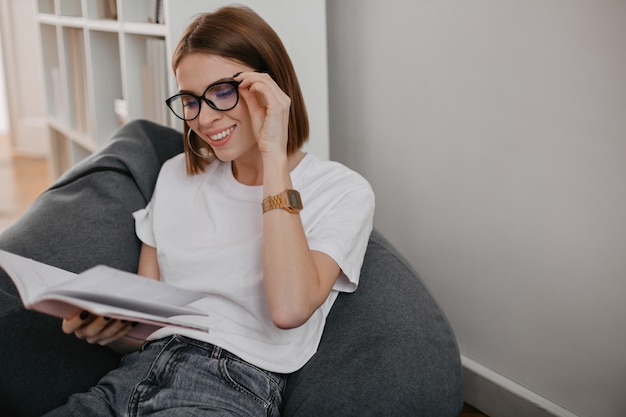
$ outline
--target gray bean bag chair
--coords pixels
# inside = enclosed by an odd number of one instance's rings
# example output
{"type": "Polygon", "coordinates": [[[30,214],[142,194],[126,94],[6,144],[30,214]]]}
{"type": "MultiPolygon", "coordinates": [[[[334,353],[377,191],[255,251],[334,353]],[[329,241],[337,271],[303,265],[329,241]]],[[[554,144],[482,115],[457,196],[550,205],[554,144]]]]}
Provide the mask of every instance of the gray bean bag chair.
{"type": "MultiPolygon", "coordinates": [[[[304,417],[321,416],[410,416],[457,417],[462,407],[460,358],[454,335],[445,317],[414,271],[378,232],[373,231],[363,266],[360,288],[355,294],[340,294],[331,312],[318,353],[301,370],[290,376],[286,389],[283,415],[304,417]]],[[[40,197],[16,223],[0,235],[0,248],[75,272],[81,272],[99,263],[135,272],[141,243],[135,238],[132,212],[145,206],[150,199],[161,163],[182,151],[182,136],[178,131],[139,119],[129,123],[117,131],[105,147],[68,171],[40,197]]],[[[105,347],[90,345],[60,331],[60,320],[24,309],[12,282],[0,268],[0,333],[2,337],[0,367],[0,416],[38,416],[64,403],[69,394],[86,390],[119,363],[120,356],[105,347]]]]}

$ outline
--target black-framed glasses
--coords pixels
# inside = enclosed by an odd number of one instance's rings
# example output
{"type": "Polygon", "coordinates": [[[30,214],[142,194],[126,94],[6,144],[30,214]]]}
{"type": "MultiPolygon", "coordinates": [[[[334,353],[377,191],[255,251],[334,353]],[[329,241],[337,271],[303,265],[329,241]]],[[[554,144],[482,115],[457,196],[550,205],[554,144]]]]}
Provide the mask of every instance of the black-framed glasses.
{"type": "Polygon", "coordinates": [[[200,113],[202,102],[204,102],[212,108],[219,111],[227,111],[232,109],[238,104],[239,98],[238,86],[241,82],[233,80],[219,81],[208,86],[204,92],[200,97],[190,93],[179,93],[169,98],[165,101],[167,105],[176,116],[185,121],[189,121],[197,118],[200,113]]]}

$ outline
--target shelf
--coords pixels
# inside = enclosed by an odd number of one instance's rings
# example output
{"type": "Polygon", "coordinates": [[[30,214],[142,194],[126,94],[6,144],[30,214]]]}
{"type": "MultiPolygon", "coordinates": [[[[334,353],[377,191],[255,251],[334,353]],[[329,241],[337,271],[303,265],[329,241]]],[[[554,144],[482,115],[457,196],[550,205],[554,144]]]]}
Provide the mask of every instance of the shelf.
{"type": "MultiPolygon", "coordinates": [[[[42,72],[44,83],[52,150],[52,164],[55,175],[59,175],[76,163],[103,146],[115,131],[126,121],[141,118],[182,130],[182,123],[168,112],[164,100],[177,89],[170,65],[170,57],[183,30],[198,13],[231,3],[227,0],[186,0],[182,1],[158,0],[35,0],[43,67],[42,72]],[[156,3],[162,3],[162,9],[157,12],[156,3]]],[[[299,8],[287,7],[292,0],[276,0],[281,6],[265,5],[257,0],[240,0],[241,4],[246,4],[258,10],[261,15],[273,15],[270,20],[289,28],[297,35],[282,37],[288,40],[299,36],[306,36],[325,45],[325,37],[319,32],[303,35],[303,28],[310,23],[301,9],[314,10],[323,17],[324,0],[302,0],[299,8]]],[[[318,85],[326,85],[325,48],[315,60],[307,50],[299,67],[304,69],[304,76],[300,73],[301,85],[308,84],[319,90],[318,85]]],[[[316,111],[323,122],[316,130],[323,133],[316,141],[327,141],[327,102],[320,108],[316,111]]],[[[310,121],[314,121],[311,110],[316,102],[308,103],[310,121]]],[[[317,27],[324,29],[323,21],[317,27]]]]}
{"type": "Polygon", "coordinates": [[[41,24],[57,25],[59,21],[59,17],[53,14],[43,13],[39,12],[37,16],[37,21],[41,24]]]}
{"type": "Polygon", "coordinates": [[[168,28],[161,24],[147,23],[127,22],[122,23],[122,28],[125,33],[136,34],[148,35],[155,36],[166,36],[168,28]]]}
{"type": "Polygon", "coordinates": [[[120,22],[116,20],[110,20],[103,19],[99,20],[86,20],[85,26],[87,29],[100,31],[113,32],[117,32],[121,31],[122,26],[120,22]]]}
{"type": "MultiPolygon", "coordinates": [[[[121,124],[131,119],[144,118],[166,125],[174,125],[164,103],[169,90],[169,62],[166,55],[179,35],[170,36],[171,27],[163,23],[163,8],[157,13],[155,0],[36,0],[37,16],[43,61],[43,74],[52,142],[54,171],[57,175],[103,145],[121,124]]],[[[177,4],[174,12],[188,19],[198,11],[198,2],[189,0],[185,5],[177,4]]]]}
{"type": "Polygon", "coordinates": [[[82,28],[85,26],[86,20],[78,15],[78,17],[72,16],[55,16],[56,24],[60,26],[73,27],[78,28],[82,28]]]}

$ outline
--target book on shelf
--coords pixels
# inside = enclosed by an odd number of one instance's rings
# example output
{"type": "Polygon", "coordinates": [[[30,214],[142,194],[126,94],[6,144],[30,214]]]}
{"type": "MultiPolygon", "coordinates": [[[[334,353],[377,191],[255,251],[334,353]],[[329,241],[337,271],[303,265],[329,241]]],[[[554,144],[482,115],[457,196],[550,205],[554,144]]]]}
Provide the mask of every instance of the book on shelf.
{"type": "Polygon", "coordinates": [[[85,134],[88,130],[87,121],[87,112],[86,108],[87,104],[86,95],[88,90],[87,81],[85,75],[85,60],[83,32],[77,29],[72,28],[68,28],[69,47],[70,73],[69,81],[72,93],[71,101],[73,124],[76,130],[85,134]]]}
{"type": "Polygon", "coordinates": [[[150,0],[150,10],[151,14],[149,17],[148,21],[151,23],[164,24],[165,22],[163,10],[163,0],[150,0]]]}
{"type": "Polygon", "coordinates": [[[99,3],[99,4],[101,8],[100,15],[105,17],[103,18],[107,19],[111,19],[116,20],[117,18],[117,7],[116,0],[104,0],[99,3]]]}
{"type": "Polygon", "coordinates": [[[143,88],[144,96],[144,109],[146,118],[163,125],[167,125],[168,110],[165,101],[167,97],[167,65],[166,60],[165,39],[149,37],[146,40],[146,62],[142,69],[143,88]]]}
{"type": "Polygon", "coordinates": [[[193,303],[206,297],[203,293],[188,290],[103,265],[96,266],[84,272],[77,274],[5,251],[0,250],[0,267],[5,270],[16,286],[23,304],[28,309],[62,318],[68,318],[85,311],[101,316],[138,323],[127,336],[143,340],[160,327],[175,326],[208,331],[205,320],[207,315],[194,307],[193,303]]]}

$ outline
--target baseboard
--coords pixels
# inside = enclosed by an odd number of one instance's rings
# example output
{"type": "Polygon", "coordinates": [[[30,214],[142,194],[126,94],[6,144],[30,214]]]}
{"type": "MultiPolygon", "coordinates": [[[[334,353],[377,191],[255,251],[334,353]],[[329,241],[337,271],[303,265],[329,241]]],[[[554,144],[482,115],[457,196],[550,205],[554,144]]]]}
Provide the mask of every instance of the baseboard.
{"type": "Polygon", "coordinates": [[[476,362],[462,355],[463,375],[463,393],[465,402],[484,413],[490,417],[580,417],[536,393],[512,381],[476,362]]]}

